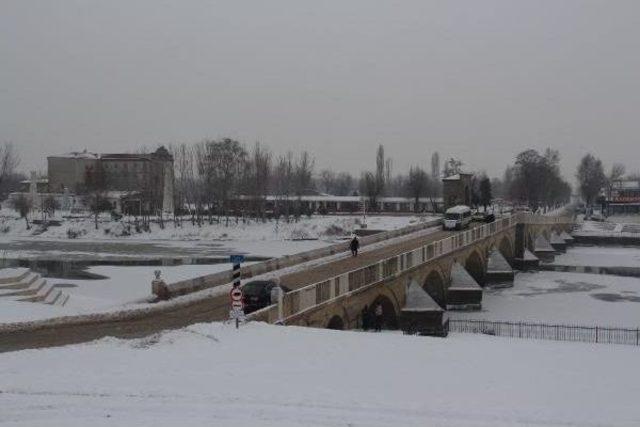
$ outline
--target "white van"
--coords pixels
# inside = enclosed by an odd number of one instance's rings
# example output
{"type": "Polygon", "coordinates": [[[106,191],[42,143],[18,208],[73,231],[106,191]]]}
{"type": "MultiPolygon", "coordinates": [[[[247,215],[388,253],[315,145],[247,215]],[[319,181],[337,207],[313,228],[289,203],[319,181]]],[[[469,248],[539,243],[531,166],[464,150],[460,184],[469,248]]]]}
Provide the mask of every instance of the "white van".
{"type": "Polygon", "coordinates": [[[450,208],[446,210],[443,223],[443,230],[463,229],[467,227],[471,221],[472,217],[472,213],[470,207],[463,205],[459,205],[450,208]]]}

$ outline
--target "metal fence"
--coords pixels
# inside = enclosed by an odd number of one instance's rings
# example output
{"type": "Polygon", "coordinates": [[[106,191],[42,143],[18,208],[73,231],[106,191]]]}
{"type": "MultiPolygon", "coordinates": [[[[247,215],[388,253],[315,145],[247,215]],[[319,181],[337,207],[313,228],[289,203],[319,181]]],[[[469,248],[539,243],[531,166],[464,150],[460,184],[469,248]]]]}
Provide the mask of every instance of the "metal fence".
{"type": "Polygon", "coordinates": [[[630,345],[640,345],[640,328],[632,329],[590,326],[548,324],[520,322],[491,321],[483,320],[458,320],[450,319],[449,326],[449,332],[476,333],[499,336],[521,338],[564,341],[630,345]]]}

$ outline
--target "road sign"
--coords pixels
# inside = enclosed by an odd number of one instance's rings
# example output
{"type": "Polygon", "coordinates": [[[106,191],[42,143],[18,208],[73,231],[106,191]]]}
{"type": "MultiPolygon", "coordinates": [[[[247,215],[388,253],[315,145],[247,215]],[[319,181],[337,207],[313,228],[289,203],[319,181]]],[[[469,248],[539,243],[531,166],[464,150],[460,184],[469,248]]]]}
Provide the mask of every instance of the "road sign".
{"type": "Polygon", "coordinates": [[[244,255],[230,255],[230,263],[234,264],[240,264],[244,262],[244,255]]]}
{"type": "Polygon", "coordinates": [[[242,290],[238,287],[236,287],[231,290],[230,295],[232,302],[242,302],[243,294],[242,290]]]}
{"type": "Polygon", "coordinates": [[[240,321],[244,322],[246,318],[244,313],[242,309],[238,309],[234,308],[229,313],[231,319],[235,319],[236,321],[236,326],[237,328],[240,321]]]}

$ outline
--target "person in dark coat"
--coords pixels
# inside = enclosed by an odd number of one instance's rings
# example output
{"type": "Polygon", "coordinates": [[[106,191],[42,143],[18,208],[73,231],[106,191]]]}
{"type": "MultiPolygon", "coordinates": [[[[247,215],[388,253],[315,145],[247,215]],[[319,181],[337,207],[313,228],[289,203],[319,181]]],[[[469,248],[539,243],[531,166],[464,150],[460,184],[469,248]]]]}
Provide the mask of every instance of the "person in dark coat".
{"type": "Polygon", "coordinates": [[[370,311],[368,305],[365,305],[361,312],[362,324],[362,328],[365,332],[366,331],[370,328],[370,311]]]}
{"type": "Polygon", "coordinates": [[[352,255],[353,257],[357,256],[359,247],[359,241],[357,236],[354,236],[350,243],[350,247],[352,255]]]}
{"type": "Polygon", "coordinates": [[[379,333],[382,329],[383,319],[383,309],[382,305],[379,303],[375,306],[374,313],[374,321],[375,331],[379,333]]]}

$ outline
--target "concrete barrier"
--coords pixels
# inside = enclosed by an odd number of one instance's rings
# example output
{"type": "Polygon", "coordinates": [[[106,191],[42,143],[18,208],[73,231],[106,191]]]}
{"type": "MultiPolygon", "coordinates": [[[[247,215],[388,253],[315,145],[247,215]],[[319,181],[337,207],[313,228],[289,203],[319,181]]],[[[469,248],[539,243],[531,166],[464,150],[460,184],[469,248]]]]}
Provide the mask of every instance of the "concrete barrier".
{"type": "MultiPolygon", "coordinates": [[[[245,279],[291,266],[349,250],[349,242],[347,241],[326,247],[272,259],[240,268],[241,277],[245,279]]],[[[199,291],[232,282],[232,271],[228,270],[208,275],[194,278],[168,284],[157,284],[152,287],[152,293],[162,300],[199,291]]],[[[439,218],[434,220],[427,221],[399,229],[379,233],[361,238],[361,246],[366,246],[382,241],[423,230],[432,227],[440,225],[443,221],[439,218]]]]}

